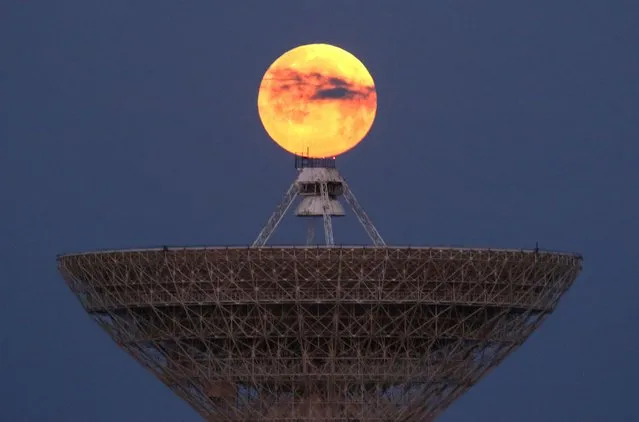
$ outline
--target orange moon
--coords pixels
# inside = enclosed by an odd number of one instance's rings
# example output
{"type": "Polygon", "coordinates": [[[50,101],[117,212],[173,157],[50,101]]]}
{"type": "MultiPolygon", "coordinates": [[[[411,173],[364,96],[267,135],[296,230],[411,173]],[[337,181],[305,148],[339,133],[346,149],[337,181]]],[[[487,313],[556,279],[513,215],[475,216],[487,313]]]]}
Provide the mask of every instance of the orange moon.
{"type": "Polygon", "coordinates": [[[300,46],[288,51],[274,61],[264,75],[259,88],[258,101],[258,110],[261,121],[267,133],[281,147],[291,153],[316,158],[334,157],[355,147],[368,133],[376,116],[377,96],[373,78],[360,60],[346,50],[327,44],[310,44],[300,46]]]}

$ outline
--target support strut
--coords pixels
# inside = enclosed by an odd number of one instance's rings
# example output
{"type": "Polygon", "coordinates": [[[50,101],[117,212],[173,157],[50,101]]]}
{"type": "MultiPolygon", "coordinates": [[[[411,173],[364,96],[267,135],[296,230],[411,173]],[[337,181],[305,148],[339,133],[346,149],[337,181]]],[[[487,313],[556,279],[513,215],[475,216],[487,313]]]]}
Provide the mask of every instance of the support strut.
{"type": "Polygon", "coordinates": [[[333,232],[331,215],[329,213],[329,205],[328,186],[326,182],[320,182],[320,193],[322,202],[323,218],[324,227],[325,241],[327,246],[334,246],[334,237],[333,232]]]}
{"type": "Polygon", "coordinates": [[[312,245],[315,235],[315,226],[314,228],[315,223],[315,219],[313,218],[309,218],[308,220],[306,245],[312,245]]]}
{"type": "Polygon", "coordinates": [[[257,238],[252,245],[252,247],[257,247],[264,246],[274,232],[284,216],[294,201],[298,193],[297,183],[295,180],[291,185],[287,191],[273,214],[272,214],[267,223],[259,234],[257,238]]]}
{"type": "Polygon", "coordinates": [[[300,172],[297,179],[290,186],[275,211],[259,234],[251,247],[261,247],[265,245],[280,223],[284,216],[298,196],[303,197],[295,213],[298,215],[309,219],[306,242],[309,246],[315,239],[314,224],[316,218],[322,217],[323,223],[325,242],[327,246],[334,246],[334,233],[332,223],[332,216],[344,216],[344,210],[339,201],[339,196],[343,196],[374,245],[380,247],[385,246],[385,242],[369,217],[358,202],[352,190],[334,166],[334,161],[329,161],[318,159],[309,159],[297,167],[300,172]]]}
{"type": "Polygon", "coordinates": [[[360,205],[354,195],[352,191],[346,182],[347,181],[342,180],[343,196],[352,209],[360,223],[375,246],[386,246],[384,241],[372,222],[372,221],[360,205]]]}

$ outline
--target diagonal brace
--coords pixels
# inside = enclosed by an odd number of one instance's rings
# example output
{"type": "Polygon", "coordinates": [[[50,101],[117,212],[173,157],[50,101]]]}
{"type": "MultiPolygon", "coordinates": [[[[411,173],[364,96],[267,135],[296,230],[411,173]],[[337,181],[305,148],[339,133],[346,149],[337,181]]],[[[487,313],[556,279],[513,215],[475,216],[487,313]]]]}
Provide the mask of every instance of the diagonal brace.
{"type": "Polygon", "coordinates": [[[252,245],[252,247],[259,247],[264,246],[273,233],[296,198],[298,193],[297,180],[291,184],[291,185],[280,202],[277,208],[271,216],[266,224],[259,234],[257,238],[252,245]]]}
{"type": "Polygon", "coordinates": [[[347,202],[349,204],[356,216],[362,226],[375,246],[387,246],[369,217],[357,201],[352,191],[344,180],[342,181],[343,191],[343,195],[347,202]]]}

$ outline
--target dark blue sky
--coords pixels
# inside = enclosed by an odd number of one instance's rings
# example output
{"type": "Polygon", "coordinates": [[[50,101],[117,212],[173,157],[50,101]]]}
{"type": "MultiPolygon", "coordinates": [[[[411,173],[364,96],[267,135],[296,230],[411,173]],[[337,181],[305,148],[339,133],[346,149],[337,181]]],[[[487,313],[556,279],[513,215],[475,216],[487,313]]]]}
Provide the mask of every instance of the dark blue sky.
{"type": "MultiPolygon", "coordinates": [[[[347,2],[241,1],[4,1],[0,9],[0,334],[0,421],[198,421],[194,412],[117,347],[86,315],[56,272],[56,253],[93,249],[163,245],[242,244],[252,241],[294,176],[291,157],[271,142],[261,127],[256,110],[257,89],[265,68],[286,49],[309,42],[330,42],[351,51],[367,65],[378,86],[379,116],[367,140],[338,160],[341,169],[388,243],[501,247],[540,247],[584,253],[584,271],[555,313],[527,343],[450,408],[440,421],[616,421],[636,421],[639,336],[638,182],[639,134],[639,6],[636,1],[565,0],[521,1],[351,1],[347,2]]],[[[352,218],[337,225],[336,242],[362,242],[366,239],[352,218]]],[[[304,228],[288,220],[274,242],[304,242],[304,228]]]]}

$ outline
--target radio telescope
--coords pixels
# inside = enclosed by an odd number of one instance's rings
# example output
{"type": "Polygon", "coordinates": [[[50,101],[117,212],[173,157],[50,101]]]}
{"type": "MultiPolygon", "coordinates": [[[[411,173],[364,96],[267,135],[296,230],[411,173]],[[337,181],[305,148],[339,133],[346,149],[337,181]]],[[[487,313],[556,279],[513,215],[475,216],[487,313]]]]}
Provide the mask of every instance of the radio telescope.
{"type": "MultiPolygon", "coordinates": [[[[170,248],[119,250],[63,255],[58,257],[59,270],[88,313],[109,333],[115,342],[188,403],[207,421],[432,421],[454,401],[521,344],[551,314],[582,268],[580,255],[541,251],[387,246],[330,157],[312,156],[312,151],[321,150],[321,134],[311,126],[294,129],[317,143],[306,145],[311,153],[295,157],[297,177],[251,247],[170,248]],[[295,216],[324,222],[323,245],[316,245],[313,231],[308,231],[306,246],[267,246],[269,239],[288,210],[296,203],[295,216]],[[370,238],[369,246],[335,246],[332,218],[346,215],[344,201],[370,238]]],[[[318,119],[308,107],[311,123],[333,112],[329,103],[318,119]]],[[[344,78],[332,82],[352,90],[358,84],[344,78]]],[[[288,148],[298,148],[294,137],[286,139],[288,148]]],[[[297,81],[304,81],[304,70],[295,69],[297,81]]],[[[343,148],[350,149],[362,139],[353,138],[343,148]]],[[[272,137],[280,123],[271,120],[272,137]]],[[[310,53],[321,54],[322,47],[310,53]]]]}

